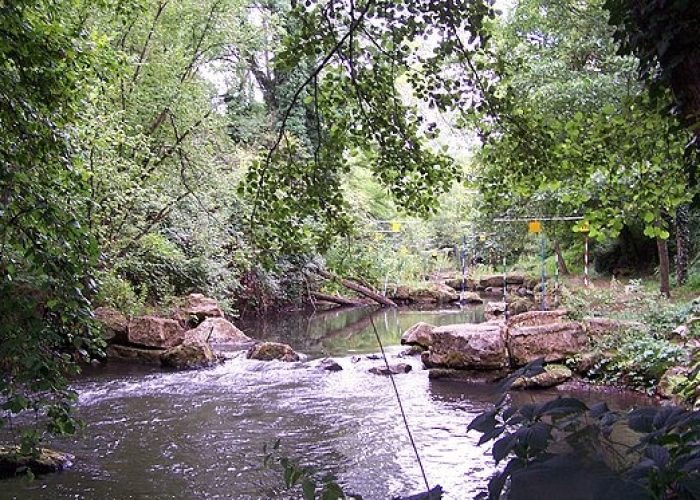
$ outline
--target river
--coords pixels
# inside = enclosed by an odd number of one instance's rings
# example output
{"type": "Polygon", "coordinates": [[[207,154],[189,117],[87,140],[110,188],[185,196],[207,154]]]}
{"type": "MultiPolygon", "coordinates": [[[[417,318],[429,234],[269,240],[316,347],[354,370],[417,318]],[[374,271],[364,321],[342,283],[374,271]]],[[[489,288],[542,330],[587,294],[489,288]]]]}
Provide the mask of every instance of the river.
{"type": "MultiPolygon", "coordinates": [[[[154,498],[299,498],[285,489],[281,469],[263,466],[263,445],[281,441],[281,453],[315,469],[319,475],[334,474],[347,492],[360,494],[366,499],[385,499],[421,491],[423,482],[388,378],[371,374],[366,370],[383,362],[365,355],[378,352],[370,318],[376,326],[391,358],[401,352],[399,333],[420,320],[438,325],[482,320],[480,308],[435,311],[373,311],[366,309],[311,314],[293,314],[239,323],[240,328],[257,339],[285,341],[310,357],[307,363],[256,362],[238,356],[215,368],[188,372],[165,372],[151,368],[115,363],[87,370],[73,385],[79,396],[77,411],[87,426],[75,436],[49,443],[53,447],[75,454],[75,466],[62,473],[39,477],[30,483],[15,479],[4,482],[0,498],[84,498],[89,499],[154,498]],[[331,355],[344,369],[330,373],[314,367],[313,359],[331,355]]],[[[483,490],[494,469],[488,446],[477,447],[478,434],[465,431],[469,421],[495,399],[493,387],[429,379],[418,358],[403,358],[414,370],[395,377],[411,428],[430,483],[443,485],[448,499],[468,499],[483,490]]],[[[623,407],[637,402],[618,396],[612,403],[623,407]]]]}

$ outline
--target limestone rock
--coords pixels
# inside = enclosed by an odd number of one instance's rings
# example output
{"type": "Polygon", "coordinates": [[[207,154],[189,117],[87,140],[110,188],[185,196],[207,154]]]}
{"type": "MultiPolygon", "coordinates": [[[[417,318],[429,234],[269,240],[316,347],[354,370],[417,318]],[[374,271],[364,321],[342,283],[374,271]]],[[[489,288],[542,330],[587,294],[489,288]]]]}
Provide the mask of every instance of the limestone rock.
{"type": "Polygon", "coordinates": [[[143,364],[160,364],[160,355],[166,350],[162,349],[146,349],[128,346],[113,344],[108,347],[106,351],[107,359],[112,360],[126,361],[143,364]]]}
{"type": "Polygon", "coordinates": [[[526,298],[518,298],[508,303],[508,311],[509,317],[520,315],[529,311],[536,306],[532,301],[526,298]]]}
{"type": "Polygon", "coordinates": [[[486,289],[489,288],[498,287],[502,288],[504,284],[504,279],[502,274],[500,275],[492,275],[482,276],[479,280],[479,285],[486,289]]]}
{"type": "Polygon", "coordinates": [[[394,375],[406,373],[410,372],[412,370],[412,366],[408,364],[403,363],[399,363],[395,365],[389,365],[389,367],[383,366],[373,367],[368,370],[370,373],[378,375],[394,375]]]}
{"type": "Polygon", "coordinates": [[[295,362],[300,360],[299,356],[289,345],[275,342],[262,342],[251,347],[247,353],[247,358],[256,360],[265,361],[279,360],[285,362],[295,362]]]}
{"type": "Polygon", "coordinates": [[[108,307],[99,307],[94,310],[94,317],[100,325],[103,338],[107,341],[126,342],[128,334],[128,320],[126,316],[115,309],[108,307]]]}
{"type": "Polygon", "coordinates": [[[12,477],[25,470],[29,469],[35,474],[43,474],[61,471],[71,466],[75,457],[69,454],[45,448],[38,449],[38,454],[34,456],[21,455],[20,450],[18,446],[0,446],[0,478],[7,478],[12,477]]]}
{"type": "Polygon", "coordinates": [[[176,320],[168,318],[164,318],[153,316],[139,316],[131,319],[129,323],[128,340],[130,343],[148,347],[163,348],[170,348],[183,342],[185,331],[176,320]]]}
{"type": "Polygon", "coordinates": [[[565,366],[557,364],[553,364],[545,366],[545,371],[537,375],[530,377],[521,377],[517,379],[512,383],[511,388],[515,389],[528,388],[546,388],[558,385],[570,379],[573,375],[571,370],[565,366]]]}
{"type": "Polygon", "coordinates": [[[436,326],[434,326],[424,322],[419,322],[414,325],[404,332],[401,338],[401,345],[417,345],[426,349],[429,348],[432,343],[432,333],[436,326]]]}
{"type": "Polygon", "coordinates": [[[508,365],[508,360],[502,324],[493,322],[486,323],[450,325],[436,328],[433,332],[433,344],[427,354],[422,357],[425,361],[426,367],[437,367],[461,369],[490,370],[503,368],[508,365]]]}
{"type": "Polygon", "coordinates": [[[508,328],[517,327],[536,326],[556,323],[564,321],[568,311],[565,309],[556,309],[558,310],[546,311],[541,311],[537,310],[517,315],[516,317],[510,317],[507,321],[508,328]]]}
{"type": "Polygon", "coordinates": [[[686,381],[691,369],[685,366],[675,366],[668,369],[662,376],[657,385],[656,392],[658,395],[664,398],[673,398],[675,395],[675,391],[682,382],[686,381]]]}
{"type": "Polygon", "coordinates": [[[397,286],[390,294],[390,298],[398,303],[407,304],[422,304],[435,303],[439,304],[453,302],[458,300],[459,296],[455,290],[449,286],[441,283],[434,283],[428,286],[412,289],[405,286],[397,286]]]}
{"type": "Polygon", "coordinates": [[[508,332],[508,349],[513,364],[521,366],[542,357],[547,362],[560,361],[583,351],[587,345],[587,337],[581,324],[576,322],[560,322],[558,323],[544,324],[533,326],[525,326],[509,327],[508,332]]]}
{"type": "Polygon", "coordinates": [[[506,309],[506,305],[505,302],[487,302],[484,308],[484,315],[487,320],[490,320],[500,318],[503,316],[506,309]]]}
{"type": "Polygon", "coordinates": [[[481,304],[484,302],[477,292],[465,292],[461,294],[460,299],[461,302],[473,304],[481,304]]]}
{"type": "Polygon", "coordinates": [[[215,365],[218,361],[209,344],[203,341],[195,339],[190,339],[177,346],[170,348],[161,354],[160,359],[163,366],[178,369],[192,369],[215,365]]]}
{"type": "Polygon", "coordinates": [[[217,317],[223,317],[223,313],[218,304],[217,300],[198,293],[194,293],[187,296],[184,306],[182,308],[183,313],[188,316],[195,317],[200,321],[202,321],[206,318],[217,317]]]}
{"type": "Polygon", "coordinates": [[[638,322],[617,320],[608,318],[596,317],[587,317],[583,319],[583,325],[589,337],[593,337],[602,336],[617,332],[626,329],[648,330],[647,326],[638,322]]]}
{"type": "Polygon", "coordinates": [[[213,345],[219,344],[234,345],[244,345],[254,342],[253,340],[231,323],[222,317],[212,317],[206,319],[195,328],[185,332],[185,340],[197,340],[209,343],[213,345]]]}

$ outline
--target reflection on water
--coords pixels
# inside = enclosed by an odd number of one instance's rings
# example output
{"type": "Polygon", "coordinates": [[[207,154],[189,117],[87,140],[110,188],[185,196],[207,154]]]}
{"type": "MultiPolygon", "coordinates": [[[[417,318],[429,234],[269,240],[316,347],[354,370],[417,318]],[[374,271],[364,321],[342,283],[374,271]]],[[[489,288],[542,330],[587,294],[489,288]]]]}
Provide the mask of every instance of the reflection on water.
{"type": "Polygon", "coordinates": [[[421,311],[406,309],[385,309],[363,308],[332,310],[307,315],[297,314],[280,315],[240,322],[238,326],[253,338],[289,343],[296,349],[312,356],[340,356],[349,353],[360,353],[375,352],[378,348],[372,325],[374,323],[384,345],[398,345],[402,332],[421,320],[437,326],[460,323],[474,323],[483,321],[483,310],[480,306],[460,309],[444,309],[429,311],[421,311]]]}
{"type": "MultiPolygon", "coordinates": [[[[339,372],[322,372],[309,363],[264,363],[237,357],[214,369],[175,373],[115,364],[91,371],[74,385],[79,394],[79,414],[89,425],[77,437],[51,444],[76,454],[76,465],[69,471],[40,478],[28,485],[16,479],[5,483],[1,498],[294,498],[283,489],[281,471],[263,468],[262,445],[281,438],[284,452],[323,472],[335,474],[346,489],[369,499],[385,499],[421,491],[421,477],[406,435],[388,378],[369,374],[367,370],[381,362],[363,357],[358,363],[349,357],[351,353],[376,351],[370,324],[363,323],[371,309],[288,318],[241,325],[255,337],[289,342],[295,349],[317,356],[331,353],[344,369],[339,372]]],[[[484,488],[494,466],[485,447],[476,446],[478,435],[466,432],[467,423],[495,399],[492,388],[445,381],[430,381],[417,358],[401,360],[412,364],[414,371],[395,377],[431,484],[441,483],[450,499],[468,499],[484,488]]],[[[372,316],[392,357],[400,353],[399,332],[419,320],[439,324],[479,320],[476,310],[431,313],[383,311],[372,316]]]]}

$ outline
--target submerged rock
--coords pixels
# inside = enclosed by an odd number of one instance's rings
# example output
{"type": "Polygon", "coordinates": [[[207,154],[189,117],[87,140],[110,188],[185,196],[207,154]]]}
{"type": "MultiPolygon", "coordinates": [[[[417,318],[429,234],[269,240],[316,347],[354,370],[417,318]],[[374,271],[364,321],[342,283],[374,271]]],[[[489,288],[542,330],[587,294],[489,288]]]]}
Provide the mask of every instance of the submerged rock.
{"type": "Polygon", "coordinates": [[[511,388],[516,389],[539,388],[546,388],[555,386],[561,384],[570,379],[573,375],[571,370],[565,366],[557,364],[544,366],[545,371],[537,375],[530,377],[521,377],[512,382],[511,388]]]}
{"type": "Polygon", "coordinates": [[[117,310],[109,307],[99,307],[94,310],[94,315],[101,328],[103,338],[108,341],[123,342],[127,342],[128,332],[128,326],[129,322],[126,316],[117,310]]]}
{"type": "Polygon", "coordinates": [[[443,379],[450,380],[455,380],[478,384],[491,384],[496,382],[502,378],[506,373],[505,371],[495,370],[489,371],[463,370],[444,368],[433,368],[428,370],[428,378],[435,380],[443,379]]]}
{"type": "Polygon", "coordinates": [[[185,340],[197,340],[215,345],[215,344],[238,345],[244,346],[255,341],[249,337],[234,325],[225,319],[220,317],[215,317],[206,319],[195,328],[190,330],[185,333],[185,340]]]}
{"type": "Polygon", "coordinates": [[[161,363],[160,356],[166,350],[162,349],[147,349],[114,344],[109,346],[106,351],[107,359],[110,360],[114,360],[134,362],[144,364],[153,364],[158,365],[161,363]]]}
{"type": "Polygon", "coordinates": [[[0,446],[0,478],[6,478],[21,474],[29,470],[35,474],[43,474],[61,471],[71,466],[75,457],[69,454],[45,448],[38,449],[36,455],[21,455],[19,447],[15,446],[0,446]]]}
{"type": "Polygon", "coordinates": [[[433,343],[428,353],[422,358],[426,367],[439,367],[461,369],[488,370],[500,369],[508,365],[508,357],[504,337],[503,324],[496,322],[488,322],[477,324],[465,324],[449,325],[437,328],[433,332],[433,343]]]}
{"type": "Polygon", "coordinates": [[[342,366],[337,362],[331,358],[325,358],[320,360],[316,366],[318,368],[322,370],[335,372],[343,370],[342,366]]]}
{"type": "Polygon", "coordinates": [[[170,348],[160,355],[161,364],[164,366],[177,369],[192,369],[212,366],[220,361],[215,355],[208,343],[195,339],[190,339],[177,346],[170,348]]]}
{"type": "Polygon", "coordinates": [[[383,366],[373,367],[368,370],[370,373],[378,375],[396,375],[410,372],[412,370],[412,366],[408,364],[403,363],[399,363],[394,365],[389,365],[389,367],[383,366]]]}
{"type": "Polygon", "coordinates": [[[251,347],[247,353],[247,358],[256,360],[265,361],[279,360],[285,362],[295,362],[300,360],[299,356],[289,345],[275,342],[262,342],[251,347]]]}
{"type": "Polygon", "coordinates": [[[183,342],[185,335],[185,331],[176,320],[168,318],[164,318],[153,316],[140,316],[131,319],[129,323],[128,339],[129,343],[147,347],[162,348],[170,348],[183,342]]]}
{"type": "Polygon", "coordinates": [[[401,338],[401,345],[410,345],[419,346],[425,349],[429,348],[432,343],[432,333],[436,326],[434,326],[424,322],[419,322],[412,326],[404,332],[401,338]]]}

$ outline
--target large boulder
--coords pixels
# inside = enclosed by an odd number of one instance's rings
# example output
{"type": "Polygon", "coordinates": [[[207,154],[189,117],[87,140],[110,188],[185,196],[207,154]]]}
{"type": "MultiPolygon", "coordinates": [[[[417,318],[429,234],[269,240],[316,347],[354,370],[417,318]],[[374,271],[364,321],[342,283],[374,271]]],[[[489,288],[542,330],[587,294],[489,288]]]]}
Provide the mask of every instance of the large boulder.
{"type": "Polygon", "coordinates": [[[401,338],[401,345],[417,345],[427,350],[432,344],[432,333],[436,326],[434,326],[424,322],[419,322],[414,325],[404,332],[401,338]]]}
{"type": "Polygon", "coordinates": [[[525,276],[523,274],[519,273],[508,273],[506,276],[506,283],[509,285],[521,285],[523,284],[525,280],[525,276]]]}
{"type": "Polygon", "coordinates": [[[532,326],[520,326],[508,328],[508,350],[513,364],[519,367],[542,357],[547,362],[560,361],[580,353],[586,348],[588,341],[586,334],[581,324],[577,322],[560,322],[556,323],[544,324],[532,326]]]}
{"type": "Polygon", "coordinates": [[[114,344],[107,347],[106,354],[108,360],[128,361],[128,362],[144,364],[152,364],[157,365],[161,363],[160,356],[165,350],[163,349],[146,349],[128,346],[114,344]]]}
{"type": "Polygon", "coordinates": [[[128,326],[129,322],[126,316],[115,309],[108,307],[99,307],[94,310],[94,317],[100,326],[103,338],[107,341],[122,342],[126,342],[128,337],[128,326]]]}
{"type": "Polygon", "coordinates": [[[508,365],[508,359],[502,323],[487,322],[478,324],[462,324],[439,327],[433,330],[433,343],[429,351],[423,359],[426,366],[430,368],[440,367],[447,368],[481,370],[491,370],[503,368],[508,365]]]}
{"type": "Polygon", "coordinates": [[[0,445],[0,478],[7,478],[15,476],[23,471],[29,470],[35,474],[43,474],[62,471],[72,465],[74,457],[69,454],[45,448],[39,448],[36,453],[31,455],[23,454],[18,446],[4,446],[0,445]]]}
{"type": "Polygon", "coordinates": [[[192,317],[196,317],[198,321],[203,321],[207,318],[216,317],[224,317],[223,313],[218,304],[217,300],[198,293],[194,293],[187,296],[182,311],[186,316],[192,317]]]}
{"type": "Polygon", "coordinates": [[[185,341],[192,340],[196,340],[209,343],[213,345],[221,344],[239,346],[246,346],[254,341],[234,325],[225,319],[220,317],[214,317],[206,319],[195,328],[185,332],[185,341]]]}
{"type": "Polygon", "coordinates": [[[128,339],[129,343],[147,347],[160,348],[170,348],[183,342],[185,335],[185,331],[177,321],[173,319],[153,316],[141,316],[132,318],[129,324],[128,339]]]}
{"type": "Polygon", "coordinates": [[[289,345],[275,342],[262,342],[251,347],[247,353],[247,358],[256,360],[265,361],[279,360],[285,362],[295,362],[300,360],[299,356],[289,345]]]}
{"type": "Polygon", "coordinates": [[[164,366],[177,369],[191,369],[211,366],[219,362],[208,343],[197,339],[189,339],[179,345],[171,348],[162,353],[160,357],[161,363],[164,366]]]}
{"type": "Polygon", "coordinates": [[[529,377],[520,377],[514,380],[511,386],[514,389],[541,388],[546,388],[558,385],[570,379],[573,375],[571,370],[565,366],[557,364],[545,366],[544,371],[536,375],[529,377]]]}
{"type": "Polygon", "coordinates": [[[507,325],[510,328],[515,327],[536,326],[556,323],[564,321],[568,313],[567,309],[556,309],[558,310],[544,311],[532,311],[508,318],[507,325]]]}

